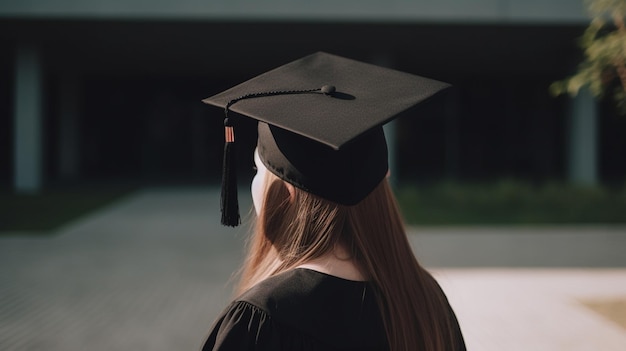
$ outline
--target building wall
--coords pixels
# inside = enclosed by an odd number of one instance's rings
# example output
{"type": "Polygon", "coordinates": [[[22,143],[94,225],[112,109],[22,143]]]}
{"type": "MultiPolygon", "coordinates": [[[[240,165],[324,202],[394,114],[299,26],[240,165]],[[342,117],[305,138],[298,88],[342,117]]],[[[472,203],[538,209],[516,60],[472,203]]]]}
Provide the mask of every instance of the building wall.
{"type": "Polygon", "coordinates": [[[6,43],[0,41],[0,45],[3,49],[0,52],[0,184],[10,184],[12,177],[12,148],[13,140],[12,135],[13,125],[11,117],[13,113],[12,107],[13,103],[12,99],[13,95],[13,83],[12,68],[13,64],[12,55],[13,51],[11,46],[6,43]]]}
{"type": "Polygon", "coordinates": [[[4,1],[0,3],[0,15],[7,17],[72,18],[105,18],[225,20],[297,20],[383,21],[487,23],[499,23],[536,22],[560,24],[565,23],[580,23],[586,20],[583,2],[570,0],[339,0],[320,0],[316,1],[298,0],[278,0],[266,1],[244,0],[181,0],[177,1],[157,0],[150,1],[140,0],[85,0],[81,1],[67,0],[32,0],[28,1],[4,1]]]}
{"type": "MultiPolygon", "coordinates": [[[[254,1],[193,1],[171,2],[112,1],[104,2],[42,1],[0,2],[0,24],[0,75],[12,78],[15,49],[24,43],[35,43],[41,50],[44,72],[45,182],[63,181],[66,177],[63,165],[77,164],[76,179],[218,180],[220,171],[222,137],[221,112],[200,103],[201,99],[279,65],[315,51],[322,50],[450,82],[457,88],[457,94],[447,105],[450,111],[431,111],[428,115],[401,120],[397,134],[399,175],[405,181],[426,181],[452,177],[471,181],[513,176],[536,181],[565,178],[567,102],[548,95],[548,84],[569,74],[580,54],[575,42],[587,23],[581,3],[574,1],[358,1],[339,2],[271,1],[261,7],[254,1]],[[66,143],[67,119],[67,112],[77,113],[75,142],[66,143]],[[76,160],[65,160],[62,149],[77,146],[76,160]],[[66,86],[73,86],[77,97],[68,109],[66,86]]],[[[13,168],[10,132],[5,129],[0,165],[0,182],[10,187],[13,168]]],[[[603,160],[614,160],[626,150],[617,140],[625,135],[605,127],[611,138],[602,145],[603,160]]],[[[0,98],[0,128],[12,125],[12,96],[0,98]]],[[[600,167],[604,178],[622,179],[626,171],[618,167],[600,167]]],[[[252,159],[242,153],[240,170],[251,174],[252,159]]],[[[252,135],[243,148],[254,148],[254,126],[245,126],[241,132],[252,135]]],[[[10,95],[12,82],[0,86],[10,95]]]]}

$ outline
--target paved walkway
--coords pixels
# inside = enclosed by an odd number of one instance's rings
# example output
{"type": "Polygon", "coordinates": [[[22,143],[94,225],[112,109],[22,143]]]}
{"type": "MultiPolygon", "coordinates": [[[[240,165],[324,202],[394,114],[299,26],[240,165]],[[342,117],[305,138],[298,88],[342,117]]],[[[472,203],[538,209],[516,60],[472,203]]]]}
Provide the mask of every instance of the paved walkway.
{"type": "MultiPolygon", "coordinates": [[[[95,214],[67,225],[52,236],[3,235],[0,239],[0,350],[63,350],[197,350],[214,317],[230,299],[230,276],[240,262],[247,229],[245,225],[235,230],[221,227],[218,222],[217,193],[209,188],[148,190],[135,194],[95,214]]],[[[456,310],[470,350],[520,350],[529,351],[626,350],[626,329],[583,306],[582,301],[610,298],[626,300],[626,227],[555,228],[501,228],[464,229],[460,228],[412,228],[410,237],[423,263],[432,268],[456,310]]]]}

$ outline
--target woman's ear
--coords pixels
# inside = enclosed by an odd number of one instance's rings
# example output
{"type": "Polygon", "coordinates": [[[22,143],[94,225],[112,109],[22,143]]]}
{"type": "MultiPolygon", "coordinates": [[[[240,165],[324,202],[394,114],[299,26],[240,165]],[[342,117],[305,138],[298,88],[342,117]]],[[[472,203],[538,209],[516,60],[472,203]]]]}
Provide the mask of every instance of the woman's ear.
{"type": "Polygon", "coordinates": [[[295,189],[293,185],[289,183],[285,182],[284,183],[286,187],[289,192],[289,196],[290,202],[293,202],[295,198],[295,189]]]}

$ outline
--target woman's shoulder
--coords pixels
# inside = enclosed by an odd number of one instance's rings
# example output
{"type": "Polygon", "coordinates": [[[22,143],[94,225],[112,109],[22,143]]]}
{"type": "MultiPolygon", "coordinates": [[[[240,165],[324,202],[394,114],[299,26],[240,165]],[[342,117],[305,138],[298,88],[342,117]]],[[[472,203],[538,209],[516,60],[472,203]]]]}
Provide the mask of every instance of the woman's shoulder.
{"type": "MultiPolygon", "coordinates": [[[[277,343],[282,345],[294,343],[300,345],[319,345],[311,349],[344,349],[356,345],[363,349],[368,349],[375,344],[375,349],[383,349],[386,342],[384,331],[374,296],[368,283],[347,280],[307,269],[294,269],[271,277],[257,284],[232,302],[217,321],[205,345],[205,349],[213,350],[214,345],[220,345],[226,349],[226,345],[274,345],[270,349],[279,349],[274,347],[277,343]]],[[[299,348],[289,348],[295,350],[299,348]]]]}
{"type": "Polygon", "coordinates": [[[306,268],[296,268],[268,278],[257,284],[240,296],[237,300],[247,302],[260,308],[273,315],[280,314],[287,310],[302,309],[309,309],[313,311],[319,311],[320,305],[327,306],[351,301],[361,306],[363,294],[373,293],[371,286],[366,282],[349,280],[306,268]]]}
{"type": "Polygon", "coordinates": [[[316,338],[357,343],[366,335],[375,340],[375,336],[385,334],[373,287],[367,282],[350,280],[303,268],[297,268],[271,277],[258,284],[236,299],[239,303],[244,303],[259,309],[275,322],[303,332],[316,338]]]}

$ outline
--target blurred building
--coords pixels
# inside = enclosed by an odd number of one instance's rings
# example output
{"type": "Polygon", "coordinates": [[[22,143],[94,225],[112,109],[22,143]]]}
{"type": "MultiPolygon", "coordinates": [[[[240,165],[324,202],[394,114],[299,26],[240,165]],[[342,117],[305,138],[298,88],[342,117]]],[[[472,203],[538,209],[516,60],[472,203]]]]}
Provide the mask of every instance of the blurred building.
{"type": "MultiPolygon", "coordinates": [[[[399,120],[392,128],[395,166],[400,181],[428,181],[441,179],[480,180],[513,177],[534,181],[559,179],[586,182],[623,182],[626,174],[626,127],[625,118],[616,117],[609,104],[597,103],[584,94],[573,100],[549,96],[548,84],[573,72],[581,57],[576,41],[589,22],[582,1],[564,0],[360,0],[338,1],[266,0],[162,1],[116,0],[0,1],[0,185],[22,191],[34,191],[51,183],[71,181],[137,181],[214,182],[220,177],[222,136],[222,112],[202,104],[200,100],[262,72],[315,51],[325,51],[450,82],[457,88],[447,96],[444,107],[430,106],[414,116],[399,120]]],[[[252,157],[240,159],[242,167],[252,166],[252,157]]],[[[246,126],[241,132],[254,135],[254,127],[246,126]]],[[[244,148],[255,146],[252,137],[244,148]]]]}

